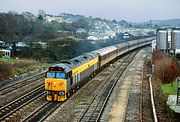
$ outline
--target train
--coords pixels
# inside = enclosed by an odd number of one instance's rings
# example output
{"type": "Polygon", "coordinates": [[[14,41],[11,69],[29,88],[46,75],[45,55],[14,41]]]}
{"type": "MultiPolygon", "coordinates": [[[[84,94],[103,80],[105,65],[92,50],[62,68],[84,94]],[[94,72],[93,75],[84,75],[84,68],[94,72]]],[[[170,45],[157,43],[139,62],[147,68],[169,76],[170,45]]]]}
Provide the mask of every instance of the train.
{"type": "Polygon", "coordinates": [[[101,69],[115,59],[120,56],[128,52],[141,47],[148,45],[150,45],[152,41],[154,38],[152,37],[150,38],[142,39],[131,41],[125,42],[111,46],[106,47],[104,48],[89,52],[69,60],[63,61],[62,61],[58,64],[49,67],[45,74],[45,85],[46,99],[49,101],[64,101],[69,97],[70,97],[73,92],[80,86],[86,82],[88,78],[94,75],[101,69]]]}

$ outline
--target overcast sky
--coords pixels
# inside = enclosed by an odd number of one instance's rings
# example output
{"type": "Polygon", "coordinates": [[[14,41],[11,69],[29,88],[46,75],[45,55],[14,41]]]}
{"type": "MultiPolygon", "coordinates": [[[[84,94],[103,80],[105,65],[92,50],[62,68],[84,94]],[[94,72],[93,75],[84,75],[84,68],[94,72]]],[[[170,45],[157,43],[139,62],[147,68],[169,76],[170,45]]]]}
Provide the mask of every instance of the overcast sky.
{"type": "Polygon", "coordinates": [[[169,19],[180,18],[180,0],[0,0],[0,12],[16,11],[19,13],[26,11],[33,12],[31,13],[37,14],[37,10],[42,9],[46,11],[46,13],[56,15],[63,12],[68,13],[84,15],[86,16],[99,17],[112,20],[112,19],[121,20],[125,20],[133,22],[141,22],[149,20],[160,20],[169,19]]]}

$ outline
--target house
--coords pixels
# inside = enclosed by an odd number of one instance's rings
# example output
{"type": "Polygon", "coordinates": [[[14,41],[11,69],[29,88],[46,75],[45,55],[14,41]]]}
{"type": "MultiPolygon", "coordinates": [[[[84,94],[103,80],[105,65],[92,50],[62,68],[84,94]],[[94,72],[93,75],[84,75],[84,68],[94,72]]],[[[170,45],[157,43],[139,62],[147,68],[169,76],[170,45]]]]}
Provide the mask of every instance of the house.
{"type": "Polygon", "coordinates": [[[11,54],[11,51],[6,49],[0,49],[0,57],[3,58],[10,58],[11,54]]]}
{"type": "Polygon", "coordinates": [[[87,40],[94,40],[94,41],[98,40],[98,38],[94,36],[89,36],[88,35],[87,40]]]}
{"type": "Polygon", "coordinates": [[[16,47],[22,47],[20,48],[27,47],[28,47],[28,42],[27,42],[21,41],[23,42],[18,42],[16,43],[16,47]]]}
{"type": "Polygon", "coordinates": [[[86,30],[82,28],[78,28],[76,31],[76,33],[87,33],[87,31],[86,30]]]}
{"type": "Polygon", "coordinates": [[[5,44],[5,42],[1,41],[0,42],[0,47],[4,46],[5,44]]]}
{"type": "Polygon", "coordinates": [[[59,23],[60,23],[64,22],[63,18],[60,16],[55,16],[47,14],[44,18],[46,22],[50,22],[55,21],[59,23]]]}
{"type": "Polygon", "coordinates": [[[64,19],[60,16],[55,16],[55,22],[56,20],[59,24],[60,23],[64,22],[64,19]]]}
{"type": "Polygon", "coordinates": [[[52,16],[54,15],[51,15],[47,14],[44,19],[47,21],[45,22],[50,22],[56,19],[52,16]]]}
{"type": "Polygon", "coordinates": [[[29,12],[23,12],[22,15],[30,21],[36,21],[36,19],[35,15],[29,12]]]}
{"type": "Polygon", "coordinates": [[[144,37],[145,35],[146,34],[141,31],[130,31],[129,33],[135,37],[144,37]]]}
{"type": "Polygon", "coordinates": [[[140,31],[132,30],[130,31],[127,32],[127,31],[123,33],[122,37],[123,35],[123,39],[127,40],[132,39],[137,39],[142,38],[148,35],[140,31]]]}
{"type": "Polygon", "coordinates": [[[131,33],[127,32],[125,32],[122,34],[124,40],[125,39],[129,39],[134,37],[131,33]]]}

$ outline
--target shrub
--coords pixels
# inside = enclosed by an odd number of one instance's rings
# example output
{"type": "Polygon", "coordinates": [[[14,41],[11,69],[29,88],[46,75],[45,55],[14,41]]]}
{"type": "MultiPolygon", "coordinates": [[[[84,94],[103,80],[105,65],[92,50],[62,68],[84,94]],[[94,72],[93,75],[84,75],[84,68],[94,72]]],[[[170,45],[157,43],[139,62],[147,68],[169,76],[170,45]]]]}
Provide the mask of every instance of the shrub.
{"type": "Polygon", "coordinates": [[[4,80],[10,78],[12,75],[12,65],[10,63],[0,62],[0,80],[4,80]]]}
{"type": "Polygon", "coordinates": [[[172,57],[168,56],[161,52],[157,50],[158,51],[153,52],[153,63],[155,66],[155,76],[160,79],[161,82],[164,83],[170,83],[174,80],[175,80],[176,77],[178,77],[179,73],[180,70],[178,68],[176,59],[175,59],[172,57]]]}
{"type": "Polygon", "coordinates": [[[38,62],[34,60],[21,60],[13,64],[13,68],[21,68],[28,67],[32,65],[36,65],[40,62],[38,62]]]}

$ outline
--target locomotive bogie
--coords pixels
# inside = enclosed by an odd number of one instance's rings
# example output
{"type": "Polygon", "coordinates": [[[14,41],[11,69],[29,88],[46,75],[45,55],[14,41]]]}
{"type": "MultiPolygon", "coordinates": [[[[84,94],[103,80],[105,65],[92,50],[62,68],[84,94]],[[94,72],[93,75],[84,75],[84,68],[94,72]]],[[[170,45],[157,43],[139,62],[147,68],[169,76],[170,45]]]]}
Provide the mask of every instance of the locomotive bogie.
{"type": "Polygon", "coordinates": [[[65,93],[64,95],[64,91],[62,95],[62,92],[60,95],[59,93],[61,92],[53,91],[47,91],[49,92],[46,97],[48,101],[60,101],[58,102],[63,101],[65,101],[67,99],[67,95],[65,93]]]}

